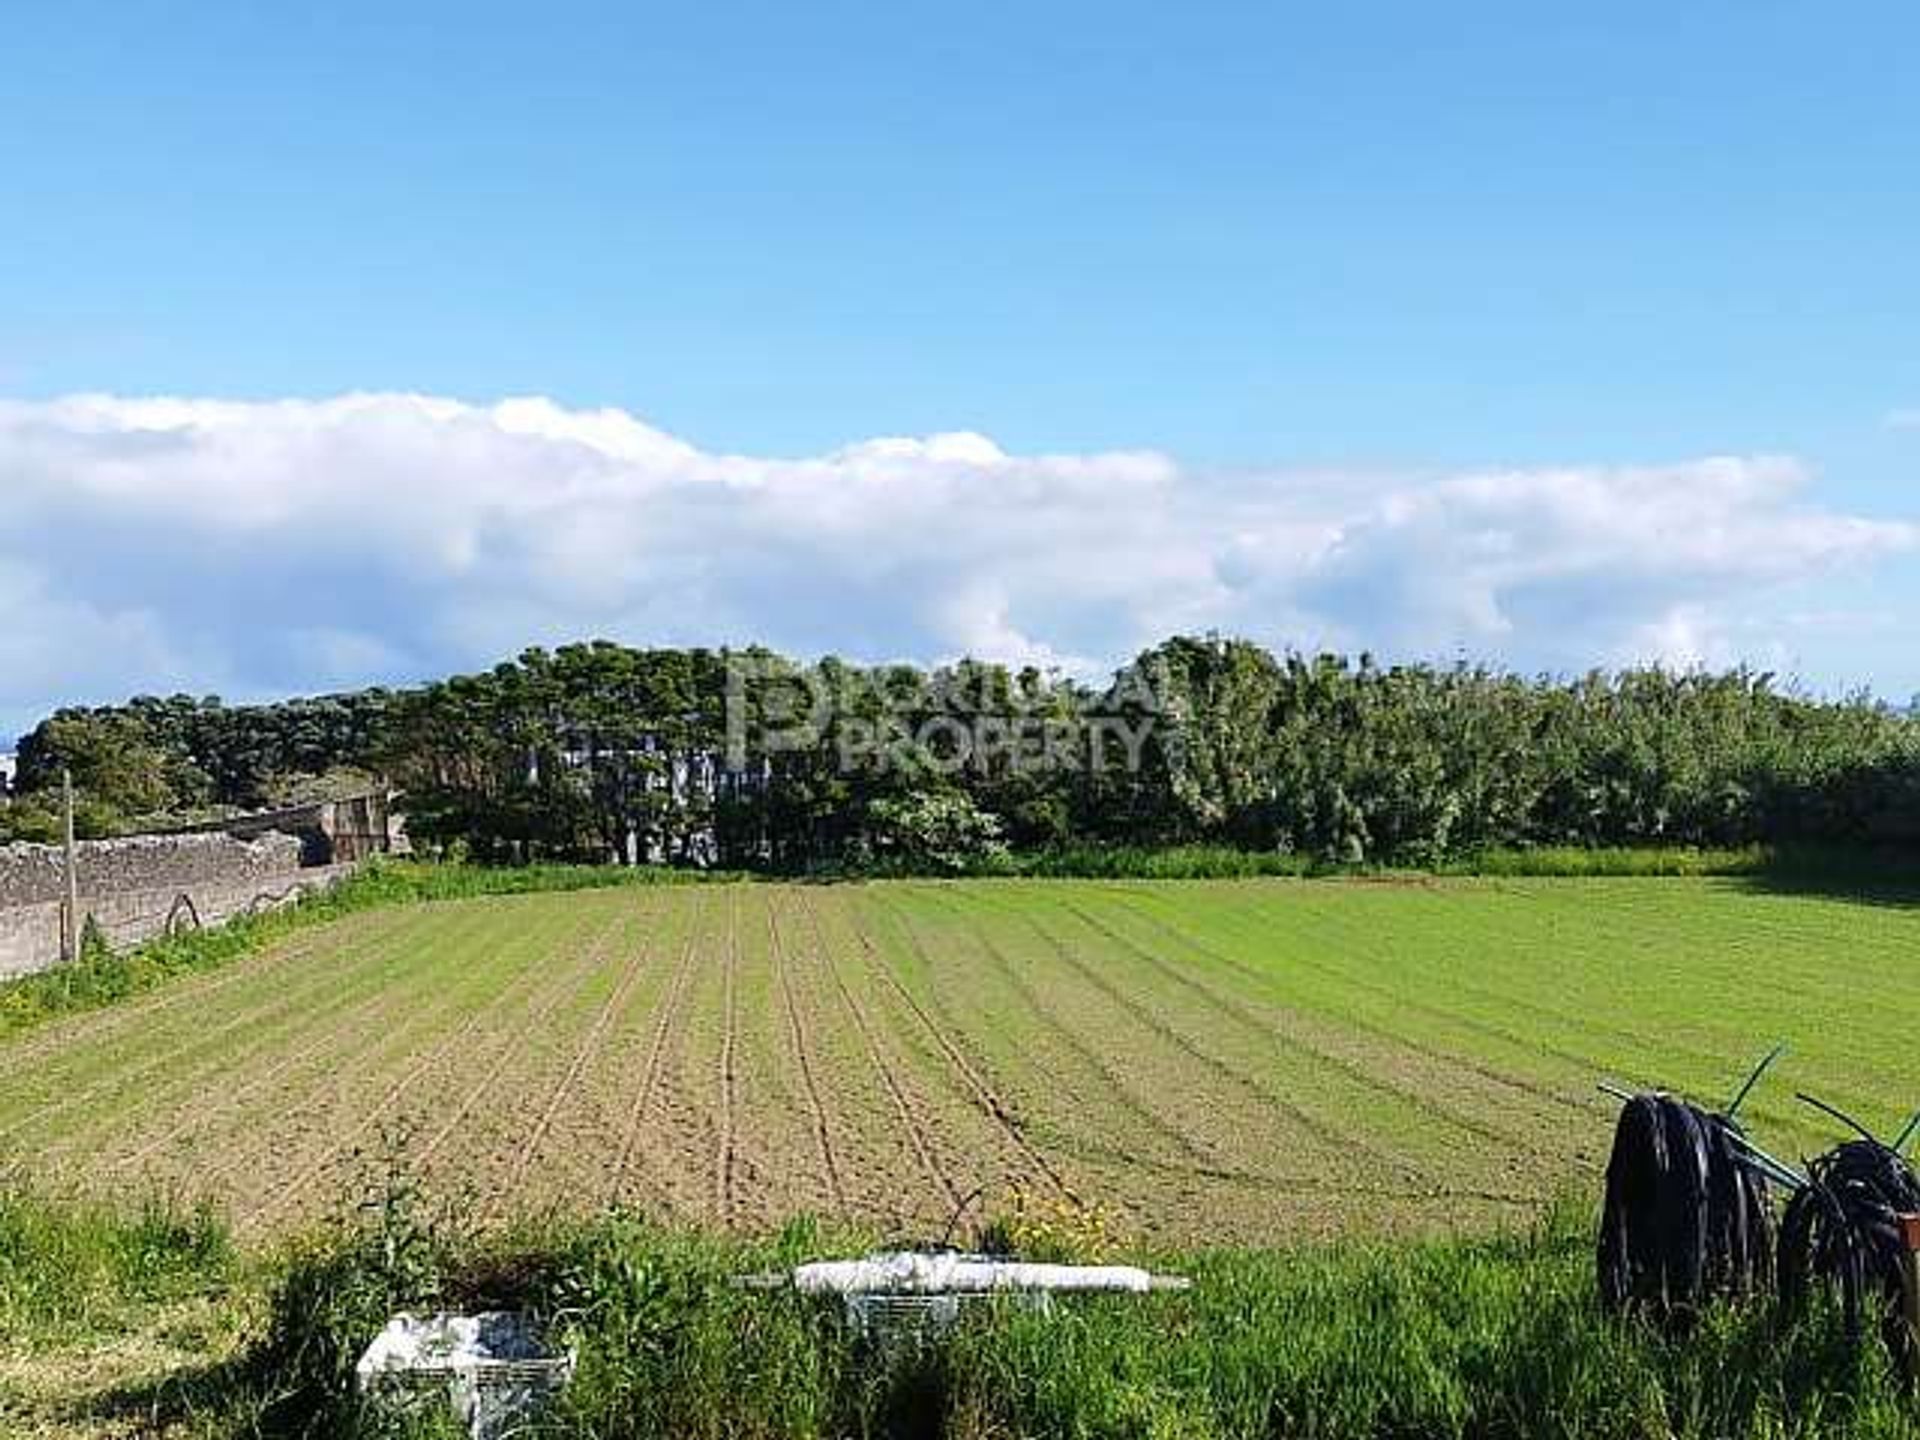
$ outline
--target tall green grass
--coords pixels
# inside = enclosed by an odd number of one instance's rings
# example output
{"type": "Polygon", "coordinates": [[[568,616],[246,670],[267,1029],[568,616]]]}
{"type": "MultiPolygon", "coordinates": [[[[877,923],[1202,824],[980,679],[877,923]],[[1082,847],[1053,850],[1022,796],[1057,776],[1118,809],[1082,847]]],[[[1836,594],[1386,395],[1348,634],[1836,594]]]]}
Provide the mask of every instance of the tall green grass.
{"type": "Polygon", "coordinates": [[[1195,845],[1157,848],[1121,846],[1072,848],[1035,852],[983,867],[979,873],[1049,878],[1099,878],[1165,880],[1277,877],[1316,878],[1354,876],[1441,874],[1451,876],[1546,877],[1671,877],[1757,874],[1775,864],[1774,854],[1763,847],[1700,849],[1689,847],[1553,847],[1483,851],[1428,868],[1341,864],[1294,852],[1250,851],[1220,846],[1195,845]]]}
{"type": "Polygon", "coordinates": [[[1192,845],[1171,847],[1087,846],[1048,850],[1015,856],[1006,873],[1038,878],[1195,879],[1257,878],[1271,876],[1300,877],[1321,873],[1327,868],[1309,856],[1295,853],[1247,851],[1224,846],[1192,845]]]}
{"type": "Polygon", "coordinates": [[[1658,878],[1663,877],[1746,876],[1762,873],[1779,862],[1776,854],[1764,846],[1719,849],[1704,849],[1684,846],[1595,848],[1563,846],[1481,852],[1440,866],[1435,873],[1466,876],[1566,878],[1618,877],[1658,878]]]}
{"type": "Polygon", "coordinates": [[[345,1399],[345,1366],[388,1311],[422,1304],[516,1304],[536,1310],[580,1361],[574,1385],[538,1433],[598,1440],[817,1440],[845,1436],[983,1440],[1006,1436],[1231,1440],[1517,1437],[1900,1437],[1920,1434],[1920,1414],[1878,1348],[1853,1348],[1831,1312],[1788,1325],[1767,1305],[1711,1313],[1678,1338],[1601,1315],[1594,1297],[1590,1228],[1582,1213],[1563,1208],[1533,1232],[1489,1239],[1138,1256],[1193,1278],[1189,1294],[1062,1299],[1049,1315],[984,1304],[943,1340],[875,1348],[848,1329],[834,1303],[740,1288],[738,1276],[859,1245],[802,1223],[757,1242],[660,1227],[630,1215],[476,1241],[395,1238],[384,1222],[299,1254],[278,1282],[272,1331],[247,1370],[253,1395],[281,1397],[273,1408],[234,1411],[235,1421],[277,1433],[297,1412],[336,1436],[379,1434],[377,1417],[345,1399]]]}
{"type": "Polygon", "coordinates": [[[605,1228],[581,1236],[564,1273],[586,1277],[595,1302],[567,1320],[583,1361],[578,1384],[552,1434],[609,1437],[937,1436],[976,1440],[999,1436],[1194,1437],[1204,1440],[1371,1437],[1913,1435],[1916,1418],[1879,1352],[1851,1349],[1831,1315],[1789,1328],[1767,1309],[1711,1315],[1685,1340],[1605,1319],[1595,1307],[1588,1231],[1566,1217],[1535,1235],[1488,1241],[1293,1251],[1234,1251],[1146,1257],[1193,1277],[1190,1295],[1066,1300],[1044,1317],[1009,1306],[974,1311],[947,1343],[872,1355],[843,1328],[830,1305],[736,1291],[730,1279],[741,1267],[787,1257],[605,1228]]]}
{"type": "MultiPolygon", "coordinates": [[[[479,1234],[426,1215],[405,1183],[389,1186],[355,1221],[322,1231],[244,1270],[264,1298],[262,1327],[241,1357],[135,1397],[157,1423],[189,1422],[194,1437],[307,1436],[359,1440],[396,1433],[392,1421],[351,1394],[352,1361],[389,1315],[401,1309],[527,1307],[579,1358],[576,1381],[535,1433],[557,1440],[827,1440],[831,1437],[1257,1440],[1399,1437],[1564,1437],[1569,1440],[1920,1436],[1920,1409],[1875,1344],[1856,1349],[1827,1309],[1789,1325],[1769,1304],[1709,1312],[1681,1336],[1602,1316],[1594,1298],[1590,1225],[1583,1209],[1560,1207],[1532,1231],[1489,1238],[1136,1255],[1194,1280],[1187,1294],[1062,1299],[1048,1315],[987,1303],[941,1339],[876,1348],[850,1331],[833,1302],[740,1287],[740,1275],[861,1248],[866,1238],[797,1221],[775,1236],[748,1240],[667,1227],[627,1213],[479,1234]]],[[[237,1263],[216,1224],[163,1210],[118,1217],[95,1206],[71,1210],[16,1195],[0,1199],[0,1338],[70,1334],[77,1292],[93,1303],[234,1285],[237,1263]]]]}
{"type": "Polygon", "coordinates": [[[239,1272],[237,1258],[224,1226],[210,1210],[149,1197],[130,1211],[96,1201],[58,1199],[0,1183],[0,1350],[38,1348],[90,1337],[119,1326],[142,1308],[223,1290],[239,1272]]]}

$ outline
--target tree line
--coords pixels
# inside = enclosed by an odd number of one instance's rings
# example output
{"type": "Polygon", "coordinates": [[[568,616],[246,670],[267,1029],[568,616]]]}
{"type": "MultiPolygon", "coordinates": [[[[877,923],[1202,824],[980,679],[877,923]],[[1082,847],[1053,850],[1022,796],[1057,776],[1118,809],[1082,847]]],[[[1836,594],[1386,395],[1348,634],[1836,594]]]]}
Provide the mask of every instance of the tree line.
{"type": "Polygon", "coordinates": [[[62,770],[70,770],[75,784],[77,830],[86,837],[161,828],[293,803],[315,796],[375,786],[383,733],[396,696],[385,689],[371,689],[347,694],[295,699],[269,705],[229,706],[215,696],[138,697],[118,707],[65,707],[40,722],[18,744],[14,802],[0,809],[0,839],[51,840],[59,828],[57,802],[62,770]]]}
{"type": "Polygon", "coordinates": [[[336,777],[376,777],[400,791],[415,843],[487,862],[566,860],[692,864],[788,871],[885,865],[958,869],[1010,850],[1210,843],[1344,862],[1430,864],[1489,848],[1565,845],[1920,844],[1920,719],[1864,697],[1829,700],[1793,693],[1762,673],[1595,672],[1581,677],[1529,677],[1482,666],[1383,665],[1366,656],[1272,654],[1249,641],[1178,636],[1145,652],[1103,684],[972,661],[936,668],[795,662],[765,650],[639,649],[603,642],[532,650],[491,670],[419,686],[243,707],[184,696],[55,713],[20,745],[20,798],[0,819],[13,835],[32,834],[62,767],[71,767],[95,831],[157,816],[260,806],[336,777]]]}

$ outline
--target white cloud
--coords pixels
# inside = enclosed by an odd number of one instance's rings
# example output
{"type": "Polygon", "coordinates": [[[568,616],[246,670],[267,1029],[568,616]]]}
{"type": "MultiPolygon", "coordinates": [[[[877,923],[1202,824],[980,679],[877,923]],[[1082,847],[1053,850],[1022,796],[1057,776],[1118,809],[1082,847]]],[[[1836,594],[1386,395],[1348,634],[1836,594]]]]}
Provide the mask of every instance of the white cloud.
{"type": "Polygon", "coordinates": [[[0,716],[25,721],[55,702],[175,686],[244,696],[417,677],[490,662],[527,645],[602,634],[638,643],[768,643],[795,653],[934,660],[963,652],[1086,670],[1111,663],[1176,629],[1220,628],[1277,644],[1336,645],[1423,656],[1465,653],[1527,667],[1571,668],[1641,659],[1719,663],[1768,649],[1754,609],[1773,593],[1912,548],[1920,530],[1818,508],[1801,465],[1778,458],[1714,458],[1661,467],[1544,469],[1406,480],[1375,476],[1194,472],[1157,453],[1014,455],[975,433],[868,440],[813,459],[770,459],[703,452],[620,411],[571,411],[540,397],[480,406],[411,394],[258,403],[92,396],[0,403],[0,716]]]}
{"type": "Polygon", "coordinates": [[[1556,469],[1474,475],[1397,491],[1351,522],[1306,578],[1304,594],[1323,611],[1359,620],[1352,644],[1380,635],[1397,648],[1430,653],[1457,647],[1559,666],[1656,660],[1674,664],[1722,664],[1744,656],[1721,633],[1770,589],[1911,548],[1920,534],[1914,525],[1837,515],[1799,503],[1809,475],[1790,459],[1720,457],[1665,467],[1556,469]]]}

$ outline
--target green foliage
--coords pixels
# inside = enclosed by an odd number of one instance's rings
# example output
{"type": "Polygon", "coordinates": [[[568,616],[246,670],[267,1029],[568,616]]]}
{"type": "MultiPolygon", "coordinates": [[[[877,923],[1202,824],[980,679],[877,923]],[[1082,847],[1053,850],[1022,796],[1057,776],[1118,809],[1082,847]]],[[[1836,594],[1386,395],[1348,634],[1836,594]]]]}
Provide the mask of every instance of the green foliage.
{"type": "Polygon", "coordinates": [[[63,821],[56,804],[43,797],[17,799],[9,803],[0,803],[0,843],[56,844],[62,839],[63,821]]]}
{"type": "Polygon", "coordinates": [[[793,1226],[780,1243],[755,1244],[655,1226],[638,1217],[620,1214],[577,1230],[560,1253],[556,1286],[543,1307],[558,1318],[556,1338],[579,1354],[576,1381],[546,1433],[564,1435],[709,1437],[719,1439],[872,1433],[858,1418],[870,1403],[872,1386],[834,1311],[786,1293],[745,1290],[737,1282],[743,1274],[787,1267],[810,1257],[800,1244],[811,1228],[793,1226]]]}
{"type": "Polygon", "coordinates": [[[21,799],[0,804],[0,845],[55,845],[60,842],[60,812],[44,799],[21,799]]]}
{"type": "Polygon", "coordinates": [[[1156,847],[1083,845],[1044,851],[1017,857],[1015,867],[1020,874],[1038,878],[1091,878],[1172,880],[1253,878],[1263,876],[1302,876],[1325,873],[1337,868],[1305,855],[1267,851],[1250,851],[1227,846],[1191,844],[1156,847]]]}
{"type": "Polygon", "coordinates": [[[135,713],[124,711],[63,711],[44,722],[21,746],[20,777],[22,789],[55,789],[61,767],[70,770],[75,788],[95,802],[121,814],[142,814],[165,808],[180,787],[192,787],[197,779],[160,745],[135,713]]]}
{"type": "Polygon", "coordinates": [[[300,920],[319,918],[322,902],[315,901],[269,916],[241,919],[214,929],[158,940],[125,953],[113,953],[101,945],[84,950],[78,959],[32,975],[0,983],[0,1038],[61,1015],[97,1008],[149,989],[175,976],[217,967],[256,949],[300,920]]]}
{"type": "Polygon", "coordinates": [[[1007,868],[1011,860],[998,817],[981,810],[966,793],[947,791],[923,791],[896,798],[880,798],[869,803],[867,827],[876,864],[881,869],[897,867],[916,873],[984,873],[1007,868]]]}
{"type": "Polygon", "coordinates": [[[710,770],[724,730],[725,676],[721,656],[708,651],[638,651],[600,642],[533,651],[486,674],[454,678],[401,697],[392,708],[380,756],[408,794],[409,827],[417,842],[430,846],[464,845],[471,858],[489,862],[633,859],[694,860],[695,837],[714,824],[717,796],[692,777],[710,770]]]}
{"type": "Polygon", "coordinates": [[[1792,1330],[1761,1306],[1741,1314],[1716,1313],[1680,1342],[1602,1318],[1594,1301],[1588,1228],[1570,1211],[1536,1236],[1390,1247],[1355,1245],[1300,1251],[1230,1251],[1165,1259],[1196,1281],[1191,1295],[1158,1301],[1097,1301],[1048,1318],[1012,1313],[960,1333],[949,1362],[949,1433],[1209,1437],[1326,1436],[1737,1436],[1911,1433],[1913,1419],[1879,1355],[1850,1353],[1830,1315],[1792,1330]]]}
{"type": "Polygon", "coordinates": [[[125,827],[134,816],[262,805],[380,776],[398,785],[414,838],[427,851],[495,864],[649,862],[808,873],[916,854],[933,870],[976,863],[989,819],[1014,852],[1203,847],[1307,857],[1320,864],[1441,867],[1496,850],[1825,845],[1920,847],[1920,719],[1859,698],[1823,702],[1780,690],[1768,674],[1635,671],[1535,680],[1481,667],[1381,666],[1368,657],[1273,655],[1248,641],[1179,636],[1142,654],[1103,687],[969,660],[936,669],[793,663],[764,650],[635,649],[602,641],[527,651],[514,661],[405,692],[372,691],[245,708],[181,696],[54,714],[22,742],[22,800],[0,815],[0,837],[49,838],[48,796],[63,764],[75,769],[89,833],[125,827]],[[958,848],[920,843],[965,801],[981,819],[958,848]]]}
{"type": "Polygon", "coordinates": [[[384,763],[403,783],[416,834],[487,860],[604,859],[637,853],[782,872],[861,868],[997,869],[970,846],[928,843],[941,815],[994,817],[1015,853],[1240,851],[1277,857],[1229,873],[1287,873],[1316,865],[1445,867],[1488,852],[1857,844],[1909,847],[1920,841],[1920,722],[1862,700],[1824,703],[1777,691],[1768,675],[1635,672],[1538,681],[1474,667],[1378,666],[1369,658],[1273,656],[1247,642],[1181,637],[1145,653],[1103,689],[971,661],[929,673],[896,666],[865,670],[831,659],[803,668],[762,652],[630,651],[605,643],[544,653],[403,697],[384,763]],[[754,679],[729,693],[728,665],[745,657],[754,679]]]}
{"type": "Polygon", "coordinates": [[[1271,877],[1313,878],[1352,875],[1429,874],[1520,877],[1676,877],[1820,874],[1839,879],[1895,878],[1901,867],[1881,854],[1833,849],[1799,850],[1782,855],[1761,846],[1707,849],[1684,846],[1596,847],[1551,846],[1481,850],[1425,866],[1343,863],[1305,853],[1241,849],[1222,845],[1190,844],[1165,846],[1083,845],[1009,854],[938,870],[928,867],[917,872],[1060,879],[1214,880],[1271,877]]]}
{"type": "Polygon", "coordinates": [[[145,1307],[224,1290],[239,1268],[227,1232],[210,1211],[151,1196],[129,1213],[92,1201],[59,1200],[0,1180],[0,1350],[29,1350],[87,1339],[121,1326],[145,1307]]]}
{"type": "Polygon", "coordinates": [[[310,1240],[277,1268],[266,1338],[232,1375],[222,1434],[366,1437],[389,1432],[347,1398],[345,1366],[393,1310],[478,1300],[533,1310],[579,1358],[575,1381],[536,1433],[607,1440],[858,1436],[979,1440],[1009,1435],[1228,1440],[1368,1440],[1380,1436],[1717,1440],[1721,1437],[1904,1437],[1920,1433],[1920,1416],[1878,1348],[1854,1349],[1829,1309],[1790,1324],[1767,1304],[1710,1313],[1679,1338],[1602,1315],[1593,1292],[1590,1221],[1582,1207],[1561,1207],[1538,1230],[1483,1239],[1143,1254],[1131,1258],[1193,1279],[1187,1294],[1062,1299],[1047,1315],[992,1303],[971,1309],[944,1340],[875,1349],[846,1328],[833,1301],[741,1288],[737,1277],[860,1246],[799,1224],[772,1241],[745,1241],[673,1229],[620,1213],[511,1241],[422,1239],[411,1221],[397,1221],[426,1258],[421,1269],[396,1272],[388,1219],[310,1240]]]}
{"type": "Polygon", "coordinates": [[[1595,847],[1545,846],[1522,850],[1489,850],[1470,854],[1436,867],[1443,874],[1520,877],[1661,877],[1758,876],[1778,873],[1785,862],[1774,852],[1760,845],[1735,848],[1703,848],[1688,846],[1595,847]]]}
{"type": "Polygon", "coordinates": [[[356,1216],[299,1240],[278,1260],[267,1331],[243,1367],[255,1392],[264,1398],[248,1425],[267,1434],[381,1434],[379,1415],[366,1413],[353,1392],[353,1370],[361,1352],[392,1315],[402,1311],[425,1312],[453,1303],[453,1278],[462,1237],[446,1215],[433,1211],[403,1168],[404,1138],[383,1136],[377,1171],[356,1216]]]}
{"type": "Polygon", "coordinates": [[[85,918],[79,938],[79,953],[83,960],[98,963],[111,958],[111,948],[104,931],[95,916],[90,913],[85,918]]]}
{"type": "MultiPolygon", "coordinates": [[[[393,697],[377,689],[353,694],[296,699],[271,705],[228,707],[216,697],[139,697],[120,707],[66,708],[45,719],[20,742],[18,786],[25,804],[42,813],[54,813],[62,768],[71,769],[78,797],[77,818],[82,836],[117,834],[155,818],[175,818],[258,808],[308,798],[325,778],[325,793],[338,793],[339,786],[364,787],[369,776],[361,767],[375,752],[393,697]]],[[[8,817],[0,808],[0,838],[52,839],[52,833],[7,833],[8,817]]]]}
{"type": "MultiPolygon", "coordinates": [[[[63,841],[64,823],[59,795],[42,793],[0,804],[0,844],[20,842],[55,845],[63,841]]],[[[77,793],[74,810],[76,838],[85,840],[111,837],[126,828],[126,819],[121,812],[91,796],[77,793]]]]}

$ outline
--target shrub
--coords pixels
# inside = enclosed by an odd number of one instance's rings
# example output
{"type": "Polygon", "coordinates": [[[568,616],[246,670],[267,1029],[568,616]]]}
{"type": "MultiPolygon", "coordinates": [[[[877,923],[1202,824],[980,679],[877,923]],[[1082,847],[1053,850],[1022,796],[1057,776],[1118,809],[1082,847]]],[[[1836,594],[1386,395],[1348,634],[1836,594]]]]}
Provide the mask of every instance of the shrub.
{"type": "Polygon", "coordinates": [[[879,868],[907,869],[917,873],[963,874],[1004,868],[1011,859],[999,818],[980,809],[966,794],[957,791],[917,792],[903,797],[874,800],[868,807],[868,829],[879,868]]]}

